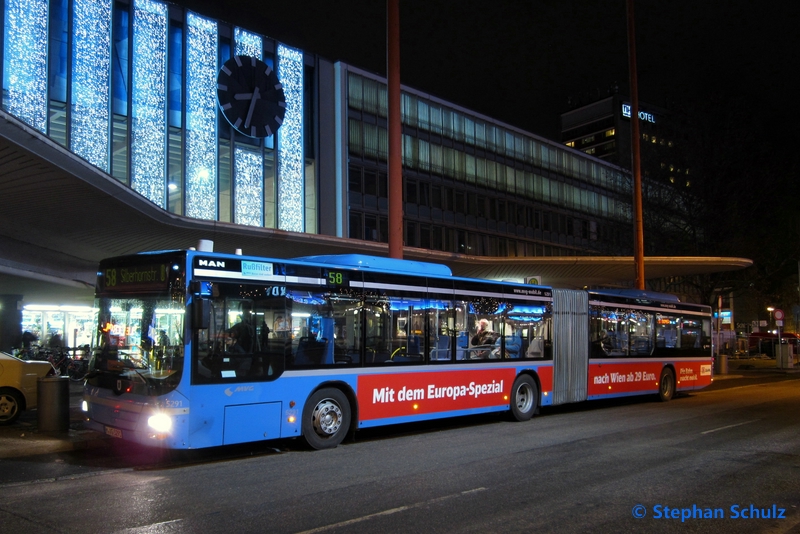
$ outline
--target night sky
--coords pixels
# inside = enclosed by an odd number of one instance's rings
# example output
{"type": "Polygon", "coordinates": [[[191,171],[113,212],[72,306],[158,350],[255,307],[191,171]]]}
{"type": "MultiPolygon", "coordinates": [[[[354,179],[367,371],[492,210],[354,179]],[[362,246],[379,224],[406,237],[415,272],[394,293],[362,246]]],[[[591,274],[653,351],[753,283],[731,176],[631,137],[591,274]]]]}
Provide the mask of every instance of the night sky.
{"type": "MultiPolygon", "coordinates": [[[[526,1],[496,0],[401,0],[401,83],[539,135],[558,141],[559,114],[570,109],[568,99],[587,102],[606,96],[615,84],[623,94],[628,94],[628,68],[625,0],[586,1],[568,0],[526,1]]],[[[789,145],[797,142],[794,72],[798,66],[797,26],[800,22],[800,2],[639,0],[635,3],[640,101],[672,109],[681,108],[721,114],[733,102],[747,111],[743,114],[766,144],[780,138],[789,145]]],[[[338,60],[385,76],[386,2],[379,0],[316,1],[260,1],[176,0],[201,14],[236,24],[332,60],[338,60]]]]}

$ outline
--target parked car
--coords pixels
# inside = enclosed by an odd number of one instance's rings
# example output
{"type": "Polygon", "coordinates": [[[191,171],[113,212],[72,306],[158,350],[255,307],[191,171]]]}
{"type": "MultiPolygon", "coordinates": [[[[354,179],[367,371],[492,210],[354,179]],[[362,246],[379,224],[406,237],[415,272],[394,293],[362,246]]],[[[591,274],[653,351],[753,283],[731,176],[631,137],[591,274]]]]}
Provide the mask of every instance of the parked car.
{"type": "Polygon", "coordinates": [[[36,408],[38,378],[50,375],[55,375],[55,370],[48,361],[25,361],[4,352],[0,352],[0,425],[8,425],[14,422],[24,410],[36,408]]]}

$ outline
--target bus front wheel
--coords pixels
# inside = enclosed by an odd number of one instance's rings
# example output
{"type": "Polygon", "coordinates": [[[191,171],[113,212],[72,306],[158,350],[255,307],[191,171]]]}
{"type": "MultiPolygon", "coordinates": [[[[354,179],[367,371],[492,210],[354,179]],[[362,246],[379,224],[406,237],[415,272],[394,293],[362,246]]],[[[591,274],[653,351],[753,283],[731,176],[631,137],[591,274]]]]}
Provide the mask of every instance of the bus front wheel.
{"type": "Polygon", "coordinates": [[[510,408],[513,416],[517,421],[526,421],[532,418],[538,406],[539,396],[538,388],[534,379],[529,375],[520,375],[515,381],[512,387],[510,408]]]}
{"type": "Polygon", "coordinates": [[[659,383],[659,398],[662,402],[666,402],[672,399],[675,389],[675,380],[674,375],[671,369],[665,367],[661,373],[659,383]]]}
{"type": "Polygon", "coordinates": [[[351,417],[349,400],[339,389],[327,388],[318,391],[311,395],[307,401],[304,408],[302,427],[303,436],[307,444],[315,450],[334,448],[342,442],[348,431],[351,417]]]}

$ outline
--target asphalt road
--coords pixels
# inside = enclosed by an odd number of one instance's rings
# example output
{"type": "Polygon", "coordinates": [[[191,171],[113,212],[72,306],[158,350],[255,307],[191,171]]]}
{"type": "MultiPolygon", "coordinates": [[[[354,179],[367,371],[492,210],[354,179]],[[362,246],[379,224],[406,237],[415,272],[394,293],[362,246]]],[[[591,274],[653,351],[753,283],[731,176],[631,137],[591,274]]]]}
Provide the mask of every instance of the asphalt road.
{"type": "Polygon", "coordinates": [[[528,423],[515,423],[496,416],[481,417],[363,432],[333,451],[304,451],[295,442],[156,455],[152,451],[113,441],[105,448],[23,458],[0,462],[0,532],[453,532],[800,532],[800,382],[796,375],[723,380],[708,389],[665,404],[643,399],[625,399],[547,409],[528,423]]]}

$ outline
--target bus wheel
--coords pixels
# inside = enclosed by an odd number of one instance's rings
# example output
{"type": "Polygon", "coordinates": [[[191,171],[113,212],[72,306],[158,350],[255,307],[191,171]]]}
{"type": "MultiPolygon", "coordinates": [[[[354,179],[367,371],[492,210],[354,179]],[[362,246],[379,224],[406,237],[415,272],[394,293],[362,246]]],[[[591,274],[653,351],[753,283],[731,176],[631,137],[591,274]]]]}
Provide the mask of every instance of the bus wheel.
{"type": "Polygon", "coordinates": [[[666,402],[672,399],[675,389],[675,382],[674,375],[671,369],[665,367],[661,373],[659,383],[659,397],[662,402],[666,402]]]}
{"type": "Polygon", "coordinates": [[[350,424],[350,407],[347,397],[338,389],[329,388],[320,390],[311,395],[305,404],[302,425],[303,437],[310,447],[316,450],[334,448],[342,442],[348,431],[350,424]]]}
{"type": "Polygon", "coordinates": [[[539,394],[537,386],[533,378],[529,375],[520,375],[515,381],[512,388],[510,406],[513,417],[518,421],[526,421],[532,418],[538,406],[539,394]]]}

